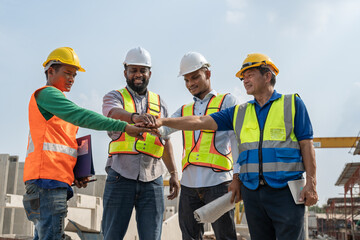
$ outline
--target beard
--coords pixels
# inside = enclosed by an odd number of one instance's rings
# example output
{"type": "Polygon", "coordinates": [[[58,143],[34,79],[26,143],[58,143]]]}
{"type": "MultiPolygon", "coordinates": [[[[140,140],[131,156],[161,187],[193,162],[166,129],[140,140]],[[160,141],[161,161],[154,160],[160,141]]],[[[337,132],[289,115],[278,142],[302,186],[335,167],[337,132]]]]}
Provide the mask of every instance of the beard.
{"type": "Polygon", "coordinates": [[[133,90],[139,94],[144,94],[146,92],[149,81],[149,79],[142,78],[142,83],[140,84],[135,84],[134,81],[135,83],[135,78],[131,78],[133,79],[126,79],[127,85],[133,90]]]}

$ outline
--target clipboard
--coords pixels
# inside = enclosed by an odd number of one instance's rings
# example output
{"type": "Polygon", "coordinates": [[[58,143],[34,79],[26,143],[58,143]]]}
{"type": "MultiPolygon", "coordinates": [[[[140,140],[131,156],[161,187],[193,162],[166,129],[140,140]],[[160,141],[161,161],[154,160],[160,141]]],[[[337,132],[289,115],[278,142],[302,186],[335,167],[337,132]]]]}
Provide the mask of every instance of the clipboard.
{"type": "Polygon", "coordinates": [[[300,179],[298,180],[288,181],[288,185],[290,189],[291,193],[295,203],[298,204],[304,204],[304,201],[299,201],[301,190],[302,192],[304,185],[305,187],[306,181],[305,179],[300,179]]]}
{"type": "Polygon", "coordinates": [[[73,170],[75,179],[77,179],[85,177],[90,177],[96,174],[94,170],[92,153],[91,142],[91,135],[87,135],[76,139],[78,146],[77,154],[78,152],[77,160],[76,164],[73,170]]]}

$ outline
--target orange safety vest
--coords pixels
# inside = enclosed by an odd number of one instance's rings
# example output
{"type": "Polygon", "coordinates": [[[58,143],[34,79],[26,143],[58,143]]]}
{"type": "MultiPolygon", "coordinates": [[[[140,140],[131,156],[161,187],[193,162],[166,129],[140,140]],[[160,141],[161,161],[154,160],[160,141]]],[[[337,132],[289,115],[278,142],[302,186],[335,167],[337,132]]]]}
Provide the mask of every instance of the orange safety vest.
{"type": "MultiPolygon", "coordinates": [[[[215,131],[207,130],[201,130],[199,137],[197,141],[195,141],[195,136],[194,131],[183,131],[183,148],[182,171],[190,164],[199,166],[212,168],[215,171],[231,171],[233,164],[233,160],[231,155],[231,151],[225,155],[220,153],[215,146],[215,131]]],[[[214,96],[210,99],[206,108],[205,116],[219,111],[222,105],[224,99],[227,94],[221,94],[216,96],[214,96]]],[[[190,103],[182,107],[182,116],[189,116],[194,115],[194,103],[190,103]]]]}
{"type": "MultiPolygon", "coordinates": [[[[140,140],[137,138],[131,136],[124,132],[121,132],[118,139],[111,141],[109,145],[109,155],[118,154],[137,154],[142,153],[150,156],[156,158],[161,158],[163,154],[164,149],[164,145],[159,137],[154,136],[148,133],[143,134],[145,140],[140,140]]],[[[160,99],[159,95],[152,92],[148,91],[148,104],[147,113],[156,116],[161,117],[161,108],[160,99]]],[[[117,90],[121,95],[123,99],[124,105],[124,110],[132,113],[137,112],[135,103],[133,97],[127,88],[122,88],[124,89],[117,90]]]]}
{"type": "Polygon", "coordinates": [[[37,92],[49,86],[45,86],[35,91],[32,95],[29,104],[29,124],[30,128],[27,151],[24,168],[23,181],[38,179],[49,179],[64,182],[70,185],[73,183],[74,179],[73,169],[76,163],[78,145],[76,141],[76,134],[78,130],[78,127],[61,119],[54,115],[53,117],[48,120],[45,119],[38,108],[35,96],[37,92]]]}

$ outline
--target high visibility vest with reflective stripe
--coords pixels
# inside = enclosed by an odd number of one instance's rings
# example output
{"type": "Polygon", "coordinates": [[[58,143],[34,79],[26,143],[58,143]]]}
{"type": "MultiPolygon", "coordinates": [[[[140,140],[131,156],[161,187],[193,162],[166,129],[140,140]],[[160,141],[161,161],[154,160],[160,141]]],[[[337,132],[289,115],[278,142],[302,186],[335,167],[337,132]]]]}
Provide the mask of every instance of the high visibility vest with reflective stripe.
{"type": "Polygon", "coordinates": [[[300,147],[294,132],[295,104],[296,93],[292,95],[283,95],[278,99],[273,102],[267,116],[263,131],[261,133],[257,117],[254,104],[248,103],[237,105],[235,109],[233,122],[239,149],[239,157],[238,162],[241,167],[239,177],[247,188],[252,189],[256,189],[259,184],[259,172],[262,171],[265,181],[272,187],[277,188],[281,188],[286,186],[289,180],[299,179],[304,171],[304,167],[300,151],[300,147]]]}
{"type": "MultiPolygon", "coordinates": [[[[150,156],[156,158],[161,158],[164,150],[164,146],[160,138],[147,133],[144,133],[143,135],[145,139],[144,141],[134,137],[130,136],[123,131],[118,139],[110,142],[109,147],[109,155],[118,154],[137,154],[142,153],[150,156]]],[[[160,97],[155,93],[148,91],[148,106],[147,113],[156,116],[161,117],[161,110],[160,97]]],[[[125,110],[132,113],[137,112],[135,103],[133,98],[131,94],[126,87],[117,91],[122,95],[125,110]]]]}
{"type": "MultiPolygon", "coordinates": [[[[211,168],[215,171],[228,171],[232,169],[233,164],[233,160],[231,154],[231,150],[225,155],[221,154],[216,148],[215,141],[215,131],[207,130],[201,130],[199,137],[197,141],[195,141],[195,136],[194,131],[183,131],[183,148],[182,170],[184,170],[189,164],[211,168]]],[[[213,96],[210,100],[206,109],[205,115],[209,115],[219,111],[222,105],[224,99],[227,94],[220,94],[222,95],[213,96]]],[[[189,116],[194,115],[194,103],[190,103],[182,107],[182,116],[189,116]]]]}
{"type": "Polygon", "coordinates": [[[28,139],[28,144],[27,153],[25,161],[23,178],[24,182],[29,180],[38,179],[49,179],[64,182],[70,185],[72,184],[74,180],[73,169],[76,163],[78,146],[76,140],[76,134],[78,130],[78,127],[59,118],[54,115],[51,119],[47,120],[45,119],[38,108],[35,96],[38,91],[48,86],[46,86],[35,91],[30,100],[29,107],[29,121],[30,131],[28,139]]]}

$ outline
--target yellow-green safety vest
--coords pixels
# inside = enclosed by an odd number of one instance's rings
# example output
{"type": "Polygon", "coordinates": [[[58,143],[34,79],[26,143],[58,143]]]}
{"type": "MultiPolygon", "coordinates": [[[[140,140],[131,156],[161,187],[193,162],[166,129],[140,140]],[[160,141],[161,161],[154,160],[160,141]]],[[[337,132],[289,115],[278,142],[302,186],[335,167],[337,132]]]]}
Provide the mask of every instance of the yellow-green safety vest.
{"type": "MultiPolygon", "coordinates": [[[[161,158],[163,154],[164,149],[164,145],[159,137],[154,136],[148,133],[143,134],[145,140],[140,140],[137,138],[130,136],[126,133],[122,132],[118,139],[111,141],[109,145],[109,155],[118,154],[137,154],[142,153],[146,155],[156,158],[161,158]]],[[[160,98],[158,94],[148,91],[148,102],[147,113],[156,116],[161,117],[161,109],[160,98]]],[[[135,103],[133,97],[127,88],[122,88],[124,89],[117,90],[121,95],[123,99],[124,105],[124,110],[132,113],[137,112],[135,103]]]]}
{"type": "Polygon", "coordinates": [[[288,181],[301,178],[304,168],[300,151],[300,147],[294,132],[295,106],[295,100],[296,94],[291,95],[282,95],[280,98],[273,101],[268,113],[263,130],[261,131],[259,125],[255,109],[255,104],[251,103],[247,103],[235,106],[233,125],[238,144],[239,152],[238,162],[240,165],[240,179],[247,188],[252,189],[256,189],[259,185],[259,178],[261,173],[266,181],[271,187],[278,188],[286,187],[288,181]]]}
{"type": "MultiPolygon", "coordinates": [[[[195,141],[195,136],[194,131],[183,131],[183,148],[182,171],[189,165],[193,165],[211,168],[215,171],[231,171],[233,164],[233,160],[231,155],[231,151],[225,155],[221,153],[216,149],[215,140],[216,131],[208,130],[201,130],[199,137],[197,141],[195,141]]],[[[213,96],[209,101],[204,115],[209,115],[216,112],[220,110],[225,97],[228,94],[220,94],[216,96],[213,96]]],[[[182,116],[189,116],[194,115],[194,103],[190,103],[182,107],[182,116]]]]}

